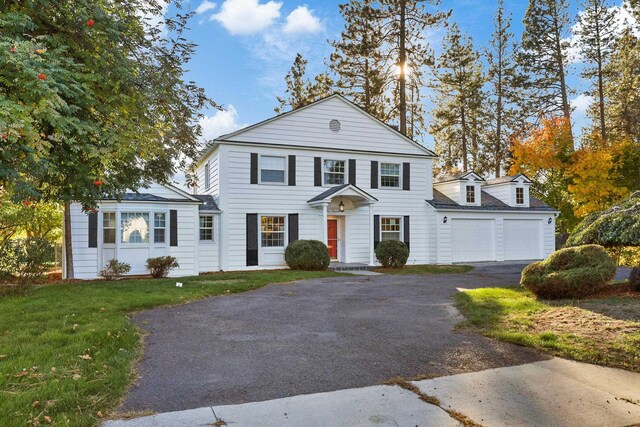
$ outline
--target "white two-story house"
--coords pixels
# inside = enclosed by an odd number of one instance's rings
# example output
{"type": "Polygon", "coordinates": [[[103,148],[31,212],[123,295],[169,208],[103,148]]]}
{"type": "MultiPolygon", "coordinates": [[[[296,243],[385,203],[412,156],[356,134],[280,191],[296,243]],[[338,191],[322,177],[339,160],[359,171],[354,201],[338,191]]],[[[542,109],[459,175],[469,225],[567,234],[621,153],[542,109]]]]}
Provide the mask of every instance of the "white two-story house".
{"type": "Polygon", "coordinates": [[[326,242],[332,262],[376,265],[374,250],[379,241],[391,239],[404,241],[410,249],[409,264],[418,264],[543,258],[554,250],[555,210],[528,196],[530,181],[522,175],[487,181],[472,172],[433,181],[433,164],[436,154],[381,122],[339,95],[334,95],[309,105],[220,137],[202,154],[196,165],[197,185],[190,194],[174,187],[156,184],[127,194],[122,201],[103,200],[97,213],[83,214],[79,205],[73,205],[72,226],[75,277],[94,278],[109,259],[115,258],[132,264],[132,274],[143,274],[146,258],[172,254],[181,266],[171,273],[176,276],[215,271],[285,268],[284,253],[287,244],[298,239],[314,239],[326,242]]]}

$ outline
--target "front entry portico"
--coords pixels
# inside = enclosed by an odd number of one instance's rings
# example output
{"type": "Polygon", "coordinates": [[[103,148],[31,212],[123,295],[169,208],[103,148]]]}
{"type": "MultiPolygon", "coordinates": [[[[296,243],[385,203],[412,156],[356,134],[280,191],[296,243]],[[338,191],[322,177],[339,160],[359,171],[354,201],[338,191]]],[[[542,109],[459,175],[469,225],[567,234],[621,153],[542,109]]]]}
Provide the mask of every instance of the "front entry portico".
{"type": "Polygon", "coordinates": [[[379,200],[352,184],[345,184],[333,187],[308,201],[309,206],[321,209],[322,218],[321,225],[322,241],[328,246],[330,258],[335,261],[350,262],[349,251],[349,241],[346,237],[349,218],[357,212],[362,212],[362,209],[368,209],[369,259],[369,264],[374,265],[373,238],[374,234],[373,205],[379,200]]]}

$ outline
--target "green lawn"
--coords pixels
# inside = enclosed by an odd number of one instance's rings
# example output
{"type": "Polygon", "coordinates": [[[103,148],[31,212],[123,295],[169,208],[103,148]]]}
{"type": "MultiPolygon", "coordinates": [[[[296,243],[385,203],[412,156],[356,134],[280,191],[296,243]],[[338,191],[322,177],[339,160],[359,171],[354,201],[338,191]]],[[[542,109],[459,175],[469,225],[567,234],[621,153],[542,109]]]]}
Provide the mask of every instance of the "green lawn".
{"type": "Polygon", "coordinates": [[[473,269],[473,266],[461,265],[437,265],[427,264],[425,265],[406,265],[403,269],[380,268],[374,269],[377,272],[394,275],[410,275],[433,274],[459,274],[466,273],[473,269]]]}
{"type": "Polygon", "coordinates": [[[308,272],[281,270],[275,271],[224,273],[176,279],[145,279],[108,282],[92,282],[45,286],[37,288],[30,296],[0,297],[0,426],[53,424],[58,425],[86,426],[94,425],[118,405],[127,387],[134,380],[133,367],[141,352],[140,331],[126,317],[133,312],[163,305],[173,305],[213,295],[220,295],[247,291],[272,283],[337,275],[330,272],[308,272]],[[181,289],[175,286],[177,279],[184,284],[181,289]]]}
{"type": "Polygon", "coordinates": [[[640,372],[640,298],[620,296],[603,298],[579,300],[539,301],[530,293],[520,288],[483,288],[457,293],[456,303],[468,320],[461,325],[477,328],[480,333],[490,337],[532,347],[553,355],[596,364],[621,368],[640,372]]]}

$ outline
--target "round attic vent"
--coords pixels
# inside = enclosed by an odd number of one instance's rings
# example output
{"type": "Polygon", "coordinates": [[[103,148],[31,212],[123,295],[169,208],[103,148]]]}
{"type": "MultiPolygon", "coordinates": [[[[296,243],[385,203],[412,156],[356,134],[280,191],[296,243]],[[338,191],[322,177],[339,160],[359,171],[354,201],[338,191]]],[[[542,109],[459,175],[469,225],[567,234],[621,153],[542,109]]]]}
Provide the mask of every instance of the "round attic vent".
{"type": "Polygon", "coordinates": [[[329,129],[333,132],[339,132],[341,129],[341,124],[339,120],[334,119],[329,122],[329,129]]]}

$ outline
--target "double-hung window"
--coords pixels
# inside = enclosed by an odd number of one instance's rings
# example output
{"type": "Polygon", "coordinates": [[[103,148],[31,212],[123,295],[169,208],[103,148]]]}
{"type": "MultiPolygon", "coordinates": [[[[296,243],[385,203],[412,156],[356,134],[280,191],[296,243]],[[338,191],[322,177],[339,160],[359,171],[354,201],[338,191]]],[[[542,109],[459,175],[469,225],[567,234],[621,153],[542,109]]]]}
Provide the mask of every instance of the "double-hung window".
{"type": "Polygon", "coordinates": [[[524,188],[520,187],[516,187],[516,204],[524,204],[524,188]]]}
{"type": "Polygon", "coordinates": [[[199,233],[201,241],[214,241],[213,234],[213,230],[214,224],[213,219],[213,215],[200,215],[199,220],[200,231],[199,233]]]}
{"type": "Polygon", "coordinates": [[[345,183],[345,171],[346,169],[344,160],[324,160],[324,185],[341,185],[345,183]]]}
{"type": "Polygon", "coordinates": [[[154,213],[154,243],[165,243],[166,229],[166,213],[154,213]]]}
{"type": "Polygon", "coordinates": [[[260,175],[262,183],[285,183],[285,174],[286,164],[285,157],[275,156],[261,156],[260,165],[260,175]]]}
{"type": "Polygon", "coordinates": [[[388,188],[400,188],[400,164],[386,163],[381,163],[380,168],[380,186],[388,188]]]}
{"type": "Polygon", "coordinates": [[[108,244],[115,244],[116,240],[116,212],[103,212],[103,243],[108,244]]]}
{"type": "Polygon", "coordinates": [[[285,216],[261,216],[261,247],[285,247],[285,216]]]}
{"type": "Polygon", "coordinates": [[[388,240],[392,240],[401,241],[401,218],[397,217],[381,217],[381,240],[384,241],[388,240]]]}
{"type": "Polygon", "coordinates": [[[149,213],[123,212],[121,215],[121,239],[122,243],[129,243],[134,244],[149,243],[149,213]]]}
{"type": "Polygon", "coordinates": [[[475,186],[473,185],[467,185],[466,188],[466,202],[469,203],[475,203],[476,198],[475,191],[475,186]]]}

